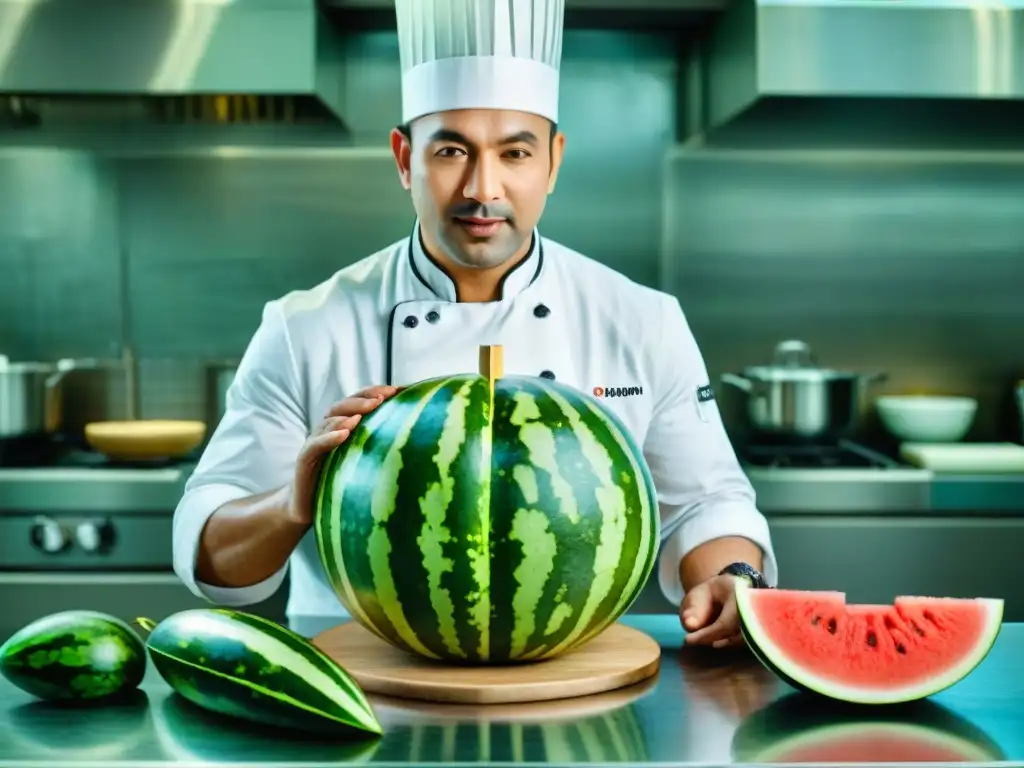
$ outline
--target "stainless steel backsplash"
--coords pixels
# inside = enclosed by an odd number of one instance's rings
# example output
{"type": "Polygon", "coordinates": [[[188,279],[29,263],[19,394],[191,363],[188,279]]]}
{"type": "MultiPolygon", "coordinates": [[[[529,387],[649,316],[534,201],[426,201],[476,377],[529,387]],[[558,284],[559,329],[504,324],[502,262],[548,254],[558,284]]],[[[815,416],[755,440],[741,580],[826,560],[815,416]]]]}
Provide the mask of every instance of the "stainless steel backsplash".
{"type": "MultiPolygon", "coordinates": [[[[776,341],[799,336],[812,344],[824,365],[889,372],[885,391],[926,390],[971,393],[983,399],[974,437],[1008,435],[1010,380],[1024,369],[1024,164],[1016,154],[863,150],[677,147],[677,61],[674,41],[652,35],[572,31],[566,35],[561,126],[569,136],[564,170],[541,225],[545,234],[680,297],[714,374],[767,360],[776,341]]],[[[203,361],[241,355],[267,300],[323,280],[336,270],[408,234],[413,221],[412,208],[396,177],[386,138],[399,113],[399,72],[393,35],[373,32],[354,45],[348,93],[354,144],[333,149],[111,158],[58,149],[0,148],[0,351],[15,359],[118,355],[124,324],[140,361],[141,416],[201,417],[206,414],[203,361]],[[121,301],[120,279],[128,280],[128,305],[121,301]]],[[[70,424],[122,414],[118,376],[80,373],[68,381],[70,424]]],[[[736,407],[721,395],[732,420],[736,407]]]]}
{"type": "MultiPolygon", "coordinates": [[[[773,346],[781,339],[798,338],[810,343],[822,365],[866,372],[883,371],[889,378],[873,392],[965,394],[977,396],[982,402],[971,438],[1020,438],[1019,418],[1012,413],[1012,383],[1024,370],[1024,218],[1020,214],[1024,191],[1024,156],[893,150],[705,150],[675,150],[669,163],[667,284],[684,305],[711,369],[717,372],[770,362],[773,346]]],[[[865,414],[865,432],[880,437],[870,411],[865,414]]]]}

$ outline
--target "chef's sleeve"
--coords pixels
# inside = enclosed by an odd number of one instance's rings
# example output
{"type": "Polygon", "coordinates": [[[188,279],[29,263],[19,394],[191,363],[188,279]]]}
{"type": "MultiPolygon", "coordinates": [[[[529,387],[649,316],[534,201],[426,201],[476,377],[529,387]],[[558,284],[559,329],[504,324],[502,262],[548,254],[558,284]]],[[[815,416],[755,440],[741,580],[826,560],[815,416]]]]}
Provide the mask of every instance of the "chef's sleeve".
{"type": "Polygon", "coordinates": [[[703,358],[677,299],[667,296],[661,311],[660,332],[649,349],[652,360],[656,405],[643,447],[658,494],[662,526],[662,546],[658,567],[659,585],[668,600],[678,606],[685,595],[679,573],[682,556],[708,541],[726,536],[744,537],[759,546],[763,554],[763,575],[773,587],[777,582],[777,566],[766,519],[756,506],[755,493],[736,456],[721,419],[703,358]]]}
{"type": "Polygon", "coordinates": [[[283,486],[292,480],[295,460],[308,434],[307,420],[300,393],[298,369],[280,303],[275,301],[265,306],[260,324],[243,356],[227,394],[225,412],[186,485],[173,519],[173,561],[176,574],[193,593],[214,603],[229,606],[240,606],[258,603],[272,596],[282,584],[288,567],[287,563],[275,573],[259,583],[239,588],[225,588],[202,583],[196,579],[195,568],[200,536],[210,515],[226,503],[283,486]]]}

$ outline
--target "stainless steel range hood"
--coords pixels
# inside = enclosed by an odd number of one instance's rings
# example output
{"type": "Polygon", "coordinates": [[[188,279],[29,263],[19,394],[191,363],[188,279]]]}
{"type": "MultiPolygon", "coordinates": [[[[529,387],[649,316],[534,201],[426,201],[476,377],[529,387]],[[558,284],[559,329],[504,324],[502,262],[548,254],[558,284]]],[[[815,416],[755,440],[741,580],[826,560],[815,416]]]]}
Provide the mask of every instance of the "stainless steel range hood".
{"type": "MultiPolygon", "coordinates": [[[[0,94],[24,96],[56,113],[62,105],[69,110],[82,103],[94,111],[106,109],[123,115],[156,100],[167,104],[183,97],[206,100],[213,106],[205,111],[213,121],[225,122],[233,105],[252,109],[253,98],[285,98],[313,103],[332,119],[340,122],[343,86],[340,37],[319,13],[315,0],[0,0],[0,94]]],[[[194,109],[195,116],[202,120],[204,109],[194,109]]]]}
{"type": "Polygon", "coordinates": [[[1013,99],[1024,97],[1024,4],[1016,0],[1005,2],[985,0],[737,0],[716,22],[705,43],[703,58],[706,90],[703,105],[709,123],[718,126],[765,100],[888,100],[954,100],[974,102],[1013,99]]]}

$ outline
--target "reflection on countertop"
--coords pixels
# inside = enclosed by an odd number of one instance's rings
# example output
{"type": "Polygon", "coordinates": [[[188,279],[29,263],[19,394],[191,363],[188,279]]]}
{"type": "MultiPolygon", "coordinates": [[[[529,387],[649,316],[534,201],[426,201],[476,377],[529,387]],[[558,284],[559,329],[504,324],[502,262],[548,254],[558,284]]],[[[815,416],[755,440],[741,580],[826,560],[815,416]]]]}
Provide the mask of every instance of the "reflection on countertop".
{"type": "MultiPolygon", "coordinates": [[[[681,650],[682,631],[675,616],[627,616],[623,622],[647,632],[663,646],[662,666],[656,678],[634,687],[596,696],[525,705],[438,705],[371,697],[385,731],[383,738],[341,743],[312,740],[213,716],[178,698],[151,669],[138,696],[119,705],[100,709],[68,709],[34,701],[5,682],[0,682],[0,768],[212,764],[332,766],[349,761],[379,765],[526,764],[716,765],[753,761],[765,763],[790,761],[820,764],[854,758],[866,763],[924,760],[990,762],[1024,760],[1024,625],[1007,625],[988,659],[966,680],[929,701],[905,708],[830,708],[783,685],[745,651],[681,650]]],[[[337,620],[308,618],[293,625],[301,634],[314,635],[332,626],[337,620]]]]}

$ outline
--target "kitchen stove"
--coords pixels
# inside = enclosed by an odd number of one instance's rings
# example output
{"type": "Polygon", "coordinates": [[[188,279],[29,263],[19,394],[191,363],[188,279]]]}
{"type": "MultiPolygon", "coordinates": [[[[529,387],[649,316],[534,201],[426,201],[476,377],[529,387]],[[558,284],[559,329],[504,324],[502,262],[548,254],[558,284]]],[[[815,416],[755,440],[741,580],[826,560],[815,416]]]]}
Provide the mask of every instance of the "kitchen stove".
{"type": "Polygon", "coordinates": [[[185,587],[173,571],[172,544],[172,517],[194,463],[190,460],[135,463],[114,461],[69,438],[44,439],[28,437],[0,440],[0,606],[0,642],[14,630],[41,616],[69,609],[88,609],[106,612],[129,621],[140,615],[159,617],[204,603],[185,587]]]}
{"type": "Polygon", "coordinates": [[[192,467],[192,462],[129,463],[114,461],[71,440],[29,437],[0,441],[0,573],[99,571],[131,571],[172,572],[170,537],[172,516],[192,467]]]}
{"type": "Polygon", "coordinates": [[[63,436],[47,437],[27,436],[0,440],[0,475],[9,470],[30,469],[96,468],[105,469],[155,469],[165,467],[178,467],[195,463],[190,460],[163,459],[148,461],[130,461],[113,459],[91,449],[82,441],[63,436]]]}
{"type": "Polygon", "coordinates": [[[839,440],[833,443],[819,444],[797,443],[748,443],[737,447],[737,453],[755,489],[759,508],[770,514],[866,513],[881,514],[928,509],[930,503],[931,473],[927,470],[911,467],[876,450],[851,440],[839,440]]]}
{"type": "Polygon", "coordinates": [[[848,440],[840,440],[832,444],[749,444],[740,451],[741,458],[751,466],[770,468],[815,468],[829,469],[886,468],[898,468],[906,466],[898,461],[870,448],[848,440]]]}

